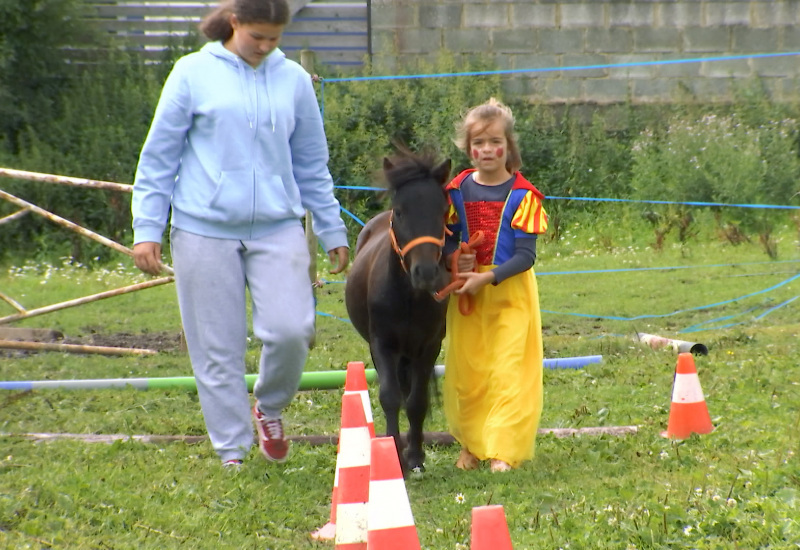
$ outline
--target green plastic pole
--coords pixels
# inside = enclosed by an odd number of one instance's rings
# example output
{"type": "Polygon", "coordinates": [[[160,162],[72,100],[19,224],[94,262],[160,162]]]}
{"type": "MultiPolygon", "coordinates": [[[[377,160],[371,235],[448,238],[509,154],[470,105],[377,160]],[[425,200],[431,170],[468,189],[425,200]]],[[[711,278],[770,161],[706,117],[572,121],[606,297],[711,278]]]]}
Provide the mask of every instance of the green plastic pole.
{"type": "MultiPolygon", "coordinates": [[[[342,388],[345,383],[346,371],[312,371],[302,373],[299,390],[317,390],[342,388]]],[[[194,377],[164,377],[147,379],[147,389],[173,389],[196,390],[196,382],[194,377]]],[[[257,376],[256,374],[247,374],[245,378],[248,390],[252,392],[257,376]]],[[[373,382],[378,378],[375,369],[365,369],[367,382],[373,382]]]]}

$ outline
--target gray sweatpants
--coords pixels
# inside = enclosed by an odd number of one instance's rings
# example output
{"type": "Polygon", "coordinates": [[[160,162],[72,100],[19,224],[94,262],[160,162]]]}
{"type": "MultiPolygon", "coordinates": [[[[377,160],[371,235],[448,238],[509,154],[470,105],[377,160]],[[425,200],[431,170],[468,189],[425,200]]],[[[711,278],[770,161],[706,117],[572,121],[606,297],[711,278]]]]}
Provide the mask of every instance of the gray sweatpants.
{"type": "Polygon", "coordinates": [[[244,241],[204,237],[174,228],[171,232],[171,246],[179,306],[191,362],[196,379],[200,403],[212,445],[222,461],[245,458],[254,441],[249,399],[244,378],[247,324],[245,287],[249,288],[252,302],[253,333],[262,343],[259,371],[253,394],[262,413],[269,418],[278,418],[297,392],[314,328],[314,308],[311,282],[308,274],[309,256],[302,226],[298,225],[260,239],[244,241]]]}

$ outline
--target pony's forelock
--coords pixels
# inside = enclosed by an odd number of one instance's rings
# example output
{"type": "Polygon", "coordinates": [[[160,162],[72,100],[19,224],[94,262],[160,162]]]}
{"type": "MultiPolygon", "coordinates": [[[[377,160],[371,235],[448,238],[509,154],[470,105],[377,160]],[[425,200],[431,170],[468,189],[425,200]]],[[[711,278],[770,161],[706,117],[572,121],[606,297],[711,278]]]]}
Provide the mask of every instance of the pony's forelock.
{"type": "Polygon", "coordinates": [[[396,190],[411,182],[427,179],[434,177],[434,171],[438,164],[435,154],[431,152],[415,153],[408,151],[400,151],[388,159],[392,162],[392,167],[384,172],[385,176],[386,182],[390,190],[396,190]]]}

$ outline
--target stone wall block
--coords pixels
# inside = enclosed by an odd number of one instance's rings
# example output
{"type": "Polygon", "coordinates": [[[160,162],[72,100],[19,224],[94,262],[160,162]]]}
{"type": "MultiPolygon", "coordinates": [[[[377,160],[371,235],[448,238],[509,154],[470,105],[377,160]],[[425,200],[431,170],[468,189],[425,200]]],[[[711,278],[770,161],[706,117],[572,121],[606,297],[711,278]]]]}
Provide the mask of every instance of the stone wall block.
{"type": "Polygon", "coordinates": [[[539,39],[538,48],[541,53],[553,53],[584,52],[584,31],[575,29],[560,30],[552,30],[544,29],[539,32],[539,39]]]}
{"type": "Polygon", "coordinates": [[[415,29],[398,29],[396,35],[396,45],[400,53],[421,53],[436,52],[440,50],[442,46],[442,31],[438,29],[426,29],[419,28],[415,29]]]}
{"type": "Polygon", "coordinates": [[[715,27],[718,26],[749,25],[752,23],[751,18],[750,2],[714,1],[716,2],[705,2],[705,26],[715,27]]]}
{"type": "Polygon", "coordinates": [[[631,3],[609,3],[609,25],[613,27],[615,26],[638,27],[654,27],[656,20],[655,16],[657,7],[655,3],[651,2],[635,2],[631,3]]]}
{"type": "Polygon", "coordinates": [[[461,28],[463,25],[463,7],[458,5],[423,5],[419,7],[418,16],[420,26],[424,28],[461,28]]]}
{"type": "Polygon", "coordinates": [[[494,2],[494,3],[482,5],[470,4],[464,6],[464,28],[470,29],[475,28],[506,28],[511,26],[510,13],[510,4],[502,2],[494,2]]]}
{"type": "Polygon", "coordinates": [[[565,70],[563,76],[575,78],[578,77],[584,78],[607,77],[610,69],[604,66],[608,64],[608,60],[606,56],[594,54],[565,54],[562,59],[562,66],[565,70]]]}
{"type": "Polygon", "coordinates": [[[491,37],[491,31],[487,29],[472,29],[468,30],[462,29],[455,29],[444,33],[443,40],[443,45],[445,49],[454,52],[470,52],[468,53],[482,52],[486,53],[490,49],[491,37]]]}
{"type": "Polygon", "coordinates": [[[592,2],[590,3],[567,3],[559,4],[559,12],[558,23],[561,27],[566,28],[604,26],[606,19],[606,5],[602,2],[592,2]]]}
{"type": "Polygon", "coordinates": [[[492,38],[492,49],[498,53],[526,53],[538,49],[538,33],[534,30],[516,30],[512,31],[508,29],[495,29],[490,31],[492,38]]]}
{"type": "Polygon", "coordinates": [[[681,49],[683,37],[681,33],[678,29],[668,28],[638,28],[633,30],[634,45],[634,49],[637,53],[652,52],[673,52],[681,49]]]}
{"type": "Polygon", "coordinates": [[[779,33],[777,28],[765,29],[757,29],[745,27],[736,27],[732,29],[732,51],[736,53],[758,53],[777,52],[779,45],[779,33]]]}
{"type": "Polygon", "coordinates": [[[702,4],[699,2],[669,2],[660,4],[660,8],[656,22],[656,26],[677,28],[681,29],[693,25],[699,25],[702,21],[703,15],[702,4]]]}
{"type": "Polygon", "coordinates": [[[749,60],[745,59],[734,59],[732,60],[724,60],[709,62],[703,61],[701,67],[701,75],[712,79],[717,78],[733,77],[740,78],[746,78],[752,76],[753,72],[749,60]]]}
{"type": "Polygon", "coordinates": [[[610,29],[602,28],[590,28],[586,30],[585,45],[585,51],[588,53],[616,53],[629,52],[633,50],[633,34],[630,28],[614,28],[610,29]]]}
{"type": "Polygon", "coordinates": [[[626,55],[609,55],[607,61],[609,64],[618,66],[609,68],[609,77],[616,79],[630,79],[652,78],[657,75],[657,70],[655,65],[650,63],[654,60],[652,55],[646,54],[628,54],[626,55]]]}
{"type": "Polygon", "coordinates": [[[394,30],[400,28],[414,28],[419,26],[419,22],[417,16],[418,11],[416,6],[410,6],[398,5],[396,6],[389,6],[379,9],[373,9],[371,17],[372,30],[394,30]]]}
{"type": "Polygon", "coordinates": [[[557,6],[554,4],[548,4],[544,5],[527,2],[516,3],[511,6],[511,26],[514,28],[552,28],[556,27],[557,6]]]}
{"type": "Polygon", "coordinates": [[[683,29],[683,50],[690,53],[699,52],[712,52],[721,54],[730,51],[731,31],[729,27],[708,28],[704,27],[695,26],[683,29]]]}

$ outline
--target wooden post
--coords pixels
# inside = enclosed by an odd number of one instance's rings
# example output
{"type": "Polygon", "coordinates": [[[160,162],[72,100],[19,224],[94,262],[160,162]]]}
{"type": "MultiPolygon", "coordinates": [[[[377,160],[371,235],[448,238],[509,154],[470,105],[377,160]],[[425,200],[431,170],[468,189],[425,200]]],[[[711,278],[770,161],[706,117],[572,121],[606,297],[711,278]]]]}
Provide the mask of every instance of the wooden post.
{"type": "MultiPolygon", "coordinates": [[[[309,271],[309,275],[312,286],[312,291],[316,299],[317,273],[317,258],[318,242],[313,230],[313,224],[312,213],[307,210],[305,218],[305,229],[307,245],[310,258],[309,271]]],[[[306,71],[313,77],[315,76],[314,69],[314,54],[312,50],[304,49],[300,52],[301,64],[306,71]]],[[[314,348],[316,337],[316,330],[312,335],[309,347],[314,348]]]]}

